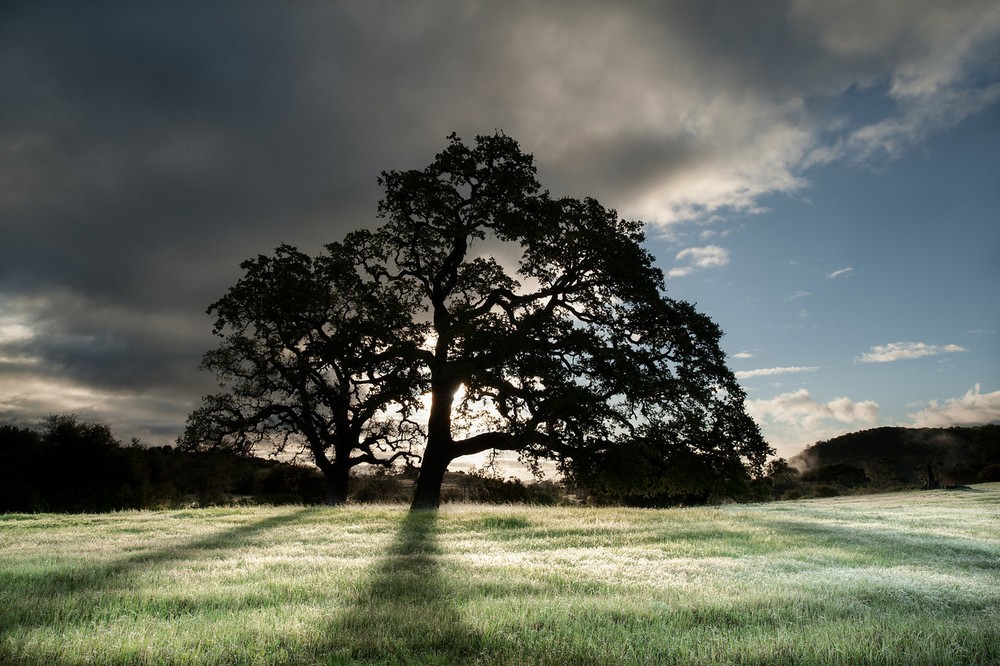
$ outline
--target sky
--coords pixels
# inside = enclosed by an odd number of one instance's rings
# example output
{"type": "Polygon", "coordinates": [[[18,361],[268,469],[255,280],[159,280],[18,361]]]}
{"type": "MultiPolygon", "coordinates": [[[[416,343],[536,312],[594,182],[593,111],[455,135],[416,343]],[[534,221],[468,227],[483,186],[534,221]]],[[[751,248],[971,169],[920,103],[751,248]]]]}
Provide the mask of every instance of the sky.
{"type": "Polygon", "coordinates": [[[241,277],[239,262],[288,243],[312,253],[351,230],[376,225],[379,171],[426,167],[453,131],[468,139],[502,130],[535,157],[541,184],[555,195],[593,196],[629,219],[641,219],[671,297],[693,302],[724,329],[723,347],[748,395],[747,407],[778,454],[789,457],[815,441],[878,426],[936,427],[1000,422],[1000,5],[994,1],[846,0],[585,2],[390,1],[45,2],[8,0],[0,10],[0,423],[34,427],[50,414],[71,412],[153,445],[173,442],[202,395],[218,390],[213,377],[197,369],[202,354],[216,344],[205,309],[241,277]]]}

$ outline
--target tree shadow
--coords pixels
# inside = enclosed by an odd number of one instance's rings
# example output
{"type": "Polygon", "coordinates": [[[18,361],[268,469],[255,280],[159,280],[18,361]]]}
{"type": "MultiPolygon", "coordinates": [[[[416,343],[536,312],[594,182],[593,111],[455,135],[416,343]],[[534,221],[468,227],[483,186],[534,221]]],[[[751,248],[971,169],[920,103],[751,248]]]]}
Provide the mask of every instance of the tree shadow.
{"type": "Polygon", "coordinates": [[[970,570],[996,571],[996,552],[990,545],[950,535],[928,534],[918,534],[907,531],[888,530],[877,526],[844,525],[786,520],[769,520],[767,524],[782,533],[796,536],[808,544],[828,544],[860,556],[872,558],[885,566],[901,566],[919,562],[930,562],[941,561],[951,567],[970,570]]]}
{"type": "Polygon", "coordinates": [[[437,543],[437,511],[419,510],[406,513],[386,557],[374,570],[366,584],[357,594],[348,609],[325,633],[331,637],[331,642],[325,646],[326,654],[316,655],[333,662],[450,664],[474,662],[491,647],[483,634],[464,623],[458,604],[461,592],[445,576],[441,550],[437,543]]]}
{"type": "MultiPolygon", "coordinates": [[[[108,600],[68,619],[62,609],[75,597],[99,597],[107,593],[130,588],[141,573],[176,562],[202,559],[213,551],[235,548],[268,531],[297,521],[312,510],[304,508],[294,512],[278,515],[239,525],[169,547],[152,550],[143,550],[101,563],[70,564],[57,570],[48,569],[0,571],[0,589],[5,590],[4,604],[0,605],[0,642],[13,630],[46,627],[66,627],[87,622],[107,611],[108,600]]],[[[8,657],[0,648],[0,660],[8,657]]]]}

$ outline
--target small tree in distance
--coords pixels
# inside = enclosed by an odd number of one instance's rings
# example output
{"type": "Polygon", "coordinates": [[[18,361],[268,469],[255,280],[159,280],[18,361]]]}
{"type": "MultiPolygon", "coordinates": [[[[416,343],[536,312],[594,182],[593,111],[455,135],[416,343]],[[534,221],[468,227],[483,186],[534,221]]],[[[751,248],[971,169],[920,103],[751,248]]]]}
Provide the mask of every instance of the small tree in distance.
{"type": "Polygon", "coordinates": [[[346,501],[351,468],[363,463],[386,466],[411,455],[412,446],[420,440],[421,430],[409,417],[419,400],[423,385],[413,358],[424,331],[409,318],[413,307],[405,296],[363,278],[356,269],[356,260],[343,245],[335,243],[315,259],[283,244],[270,257],[262,255],[241,264],[246,275],[207,311],[217,316],[214,331],[223,342],[203,357],[202,368],[215,373],[225,391],[204,398],[203,405],[190,415],[185,433],[178,442],[183,449],[225,448],[248,454],[263,452],[310,458],[326,477],[330,505],[346,501]]]}

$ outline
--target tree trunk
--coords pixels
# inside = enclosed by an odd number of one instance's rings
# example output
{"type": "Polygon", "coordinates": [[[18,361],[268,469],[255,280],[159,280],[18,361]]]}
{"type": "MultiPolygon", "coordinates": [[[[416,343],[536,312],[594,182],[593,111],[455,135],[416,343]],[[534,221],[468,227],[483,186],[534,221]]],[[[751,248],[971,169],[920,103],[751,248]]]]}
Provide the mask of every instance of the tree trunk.
{"type": "Polygon", "coordinates": [[[334,506],[343,504],[347,501],[348,495],[351,464],[349,459],[350,449],[334,448],[334,460],[332,461],[328,458],[320,446],[314,446],[313,450],[315,462],[323,474],[326,484],[326,496],[325,505],[334,506]]]}
{"type": "Polygon", "coordinates": [[[451,450],[453,443],[451,433],[451,404],[455,389],[447,386],[432,389],[432,400],[428,423],[428,437],[415,487],[411,510],[436,509],[440,506],[441,489],[444,475],[453,456],[451,450]]]}
{"type": "Polygon", "coordinates": [[[931,463],[928,463],[926,468],[927,478],[926,483],[924,487],[925,490],[931,490],[938,489],[940,486],[939,482],[934,476],[932,465],[931,463]]]}
{"type": "Polygon", "coordinates": [[[347,500],[348,496],[350,467],[348,464],[343,464],[339,460],[332,465],[329,473],[326,474],[327,496],[326,501],[326,505],[333,506],[344,504],[347,500]]]}
{"type": "Polygon", "coordinates": [[[326,506],[336,506],[347,501],[347,488],[349,480],[351,477],[351,468],[346,465],[333,465],[333,473],[326,477],[326,506]]]}
{"type": "Polygon", "coordinates": [[[439,508],[443,478],[450,460],[447,456],[431,455],[431,447],[429,443],[421,464],[411,505],[411,510],[435,509],[439,508]]]}

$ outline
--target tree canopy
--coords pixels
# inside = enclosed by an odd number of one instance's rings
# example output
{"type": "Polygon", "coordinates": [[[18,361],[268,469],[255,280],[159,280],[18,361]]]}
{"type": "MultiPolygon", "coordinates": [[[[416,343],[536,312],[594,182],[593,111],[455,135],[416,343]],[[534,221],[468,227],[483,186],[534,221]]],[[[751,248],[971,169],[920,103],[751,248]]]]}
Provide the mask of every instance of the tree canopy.
{"type": "MultiPolygon", "coordinates": [[[[492,450],[514,451],[530,467],[547,458],[569,479],[613,497],[683,496],[695,498],[736,486],[759,473],[770,450],[744,409],[744,393],[726,364],[718,326],[688,303],[667,297],[664,277],[645,248],[641,221],[624,220],[592,198],[553,197],[539,185],[533,160],[513,139],[499,133],[477,138],[471,147],[453,134],[444,150],[424,169],[382,173],[381,227],[357,231],[327,249],[332,255],[313,261],[289,247],[246,264],[247,275],[214,309],[224,344],[206,357],[205,366],[232,383],[230,392],[209,399],[192,423],[224,423],[226,435],[238,441],[303,437],[322,469],[320,451],[335,448],[334,460],[385,462],[370,446],[400,453],[400,441],[424,440],[413,508],[437,507],[445,469],[457,457],[492,450]],[[409,418],[416,414],[418,396],[426,392],[430,402],[419,433],[409,418]]],[[[213,428],[199,427],[191,431],[192,440],[213,428]]]]}
{"type": "Polygon", "coordinates": [[[217,316],[214,330],[223,342],[204,356],[202,367],[215,373],[225,391],[209,396],[190,417],[181,444],[185,449],[223,447],[249,453],[266,452],[311,458],[327,478],[330,504],[346,500],[350,469],[360,464],[391,465],[396,459],[408,457],[421,429],[409,416],[418,403],[423,384],[413,357],[423,328],[409,319],[413,307],[404,296],[362,278],[350,253],[339,243],[328,244],[325,254],[312,258],[288,245],[279,246],[272,257],[262,255],[242,263],[245,274],[227,294],[208,309],[217,316]]]}
{"type": "Polygon", "coordinates": [[[532,157],[522,152],[513,139],[499,134],[478,137],[471,148],[453,134],[446,149],[426,169],[383,173],[381,181],[385,194],[378,210],[386,222],[378,231],[353,233],[348,242],[358,248],[366,271],[381,284],[396,284],[419,298],[430,319],[432,346],[421,353],[432,391],[426,443],[413,506],[436,507],[442,474],[453,458],[490,449],[516,450],[529,464],[543,458],[555,459],[563,473],[589,483],[609,484],[602,471],[627,448],[643,467],[625,474],[635,480],[649,476],[649,469],[686,467],[685,475],[655,474],[657,486],[644,482],[632,490],[690,492],[718,486],[718,477],[759,470],[769,450],[743,407],[744,394],[726,365],[718,327],[687,303],[666,297],[663,276],[643,246],[642,223],[623,219],[593,199],[554,198],[538,184],[532,157]],[[471,425],[457,429],[455,416],[474,415],[471,425]]]}

